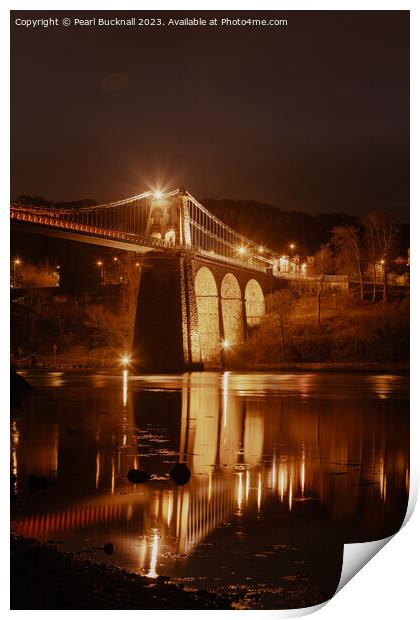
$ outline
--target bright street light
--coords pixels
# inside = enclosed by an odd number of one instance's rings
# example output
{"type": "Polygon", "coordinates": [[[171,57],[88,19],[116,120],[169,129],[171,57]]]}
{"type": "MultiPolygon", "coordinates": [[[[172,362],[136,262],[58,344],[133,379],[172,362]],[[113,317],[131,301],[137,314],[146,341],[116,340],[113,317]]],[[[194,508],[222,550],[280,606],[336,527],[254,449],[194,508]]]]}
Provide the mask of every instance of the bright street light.
{"type": "Polygon", "coordinates": [[[246,248],[244,246],[240,246],[238,249],[239,254],[243,255],[244,254],[246,253],[246,248]]]}
{"type": "Polygon", "coordinates": [[[122,355],[120,359],[121,359],[121,364],[125,367],[126,367],[130,364],[131,360],[131,356],[126,354],[125,354],[123,355],[122,355]]]}
{"type": "Polygon", "coordinates": [[[13,261],[13,273],[12,288],[16,288],[17,286],[17,270],[19,266],[20,266],[22,261],[18,258],[15,258],[13,261]]]}
{"type": "Polygon", "coordinates": [[[156,200],[160,200],[163,196],[163,193],[160,191],[158,190],[153,192],[153,195],[156,200]]]}
{"type": "Polygon", "coordinates": [[[224,349],[228,349],[230,345],[228,341],[227,340],[223,340],[222,344],[222,348],[224,349]]]}
{"type": "Polygon", "coordinates": [[[97,260],[96,265],[100,268],[101,278],[101,284],[104,284],[104,278],[105,272],[104,263],[102,259],[98,259],[100,260],[97,260]]]}

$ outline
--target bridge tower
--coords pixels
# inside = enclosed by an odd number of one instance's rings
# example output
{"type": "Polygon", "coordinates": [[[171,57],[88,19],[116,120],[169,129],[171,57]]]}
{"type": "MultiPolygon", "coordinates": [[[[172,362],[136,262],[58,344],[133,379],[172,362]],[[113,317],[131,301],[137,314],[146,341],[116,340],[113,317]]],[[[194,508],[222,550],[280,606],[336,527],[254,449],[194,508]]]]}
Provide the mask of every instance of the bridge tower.
{"type": "Polygon", "coordinates": [[[139,289],[133,344],[133,356],[139,369],[154,372],[176,372],[184,370],[203,370],[198,331],[198,315],[194,284],[193,261],[186,251],[178,252],[150,253],[144,261],[139,289]]]}
{"type": "Polygon", "coordinates": [[[188,249],[191,245],[190,212],[189,214],[188,193],[181,187],[176,195],[166,197],[156,193],[152,196],[146,229],[146,235],[164,241],[168,247],[181,247],[188,249]]]}

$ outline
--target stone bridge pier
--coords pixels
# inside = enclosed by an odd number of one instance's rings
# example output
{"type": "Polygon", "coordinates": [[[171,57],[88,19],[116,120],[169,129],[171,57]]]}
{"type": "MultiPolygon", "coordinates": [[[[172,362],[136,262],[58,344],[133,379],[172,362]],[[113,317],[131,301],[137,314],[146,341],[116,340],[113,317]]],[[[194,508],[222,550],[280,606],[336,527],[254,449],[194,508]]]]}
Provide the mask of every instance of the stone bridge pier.
{"type": "Polygon", "coordinates": [[[136,368],[150,372],[173,372],[210,369],[220,369],[222,362],[222,344],[225,340],[233,347],[242,343],[247,337],[252,327],[257,326],[265,312],[265,296],[271,292],[287,285],[284,280],[240,266],[233,266],[220,261],[189,253],[172,251],[164,253],[149,254],[144,260],[139,290],[133,344],[133,357],[136,368]]]}

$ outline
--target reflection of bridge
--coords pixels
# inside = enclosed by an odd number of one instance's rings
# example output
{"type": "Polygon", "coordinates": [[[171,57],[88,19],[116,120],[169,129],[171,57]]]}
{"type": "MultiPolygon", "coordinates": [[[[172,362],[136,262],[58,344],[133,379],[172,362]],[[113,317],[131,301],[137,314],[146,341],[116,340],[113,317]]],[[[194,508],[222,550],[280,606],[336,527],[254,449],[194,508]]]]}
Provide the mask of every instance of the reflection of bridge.
{"type": "MultiPolygon", "coordinates": [[[[254,521],[261,518],[263,527],[272,514],[294,513],[298,515],[319,505],[333,519],[337,530],[357,517],[363,525],[365,539],[375,539],[375,533],[383,531],[384,518],[401,519],[399,498],[408,496],[409,480],[407,441],[407,428],[401,422],[401,413],[390,417],[387,426],[379,424],[384,409],[372,403],[372,412],[368,417],[361,403],[360,381],[347,400],[306,399],[308,394],[321,394],[330,381],[311,375],[280,377],[270,395],[266,390],[273,377],[255,379],[251,376],[209,373],[167,377],[134,378],[128,382],[124,372],[119,391],[86,388],[90,395],[84,410],[73,397],[55,402],[54,413],[44,416],[25,415],[12,423],[12,468],[21,490],[29,473],[51,476],[52,471],[57,472],[55,492],[45,496],[48,506],[36,502],[20,506],[13,524],[23,536],[68,541],[78,550],[81,540],[89,539],[100,545],[112,540],[123,565],[155,575],[188,556],[226,522],[246,524],[254,534],[254,521]],[[175,456],[188,463],[193,475],[187,486],[177,488],[169,479],[170,461],[175,456]],[[150,484],[134,487],[125,477],[129,469],[140,466],[157,476],[150,484]],[[168,444],[160,440],[167,436],[158,431],[176,419],[168,444]],[[300,399],[283,397],[297,394],[296,389],[304,396],[300,399]],[[80,433],[68,434],[68,427],[77,427],[80,433]],[[138,400],[138,391],[149,396],[144,400],[138,400]],[[164,569],[158,568],[162,559],[167,563],[164,569]]],[[[378,399],[392,394],[392,377],[374,377],[367,379],[378,399]]],[[[296,537],[294,526],[287,536],[296,537]]]]}

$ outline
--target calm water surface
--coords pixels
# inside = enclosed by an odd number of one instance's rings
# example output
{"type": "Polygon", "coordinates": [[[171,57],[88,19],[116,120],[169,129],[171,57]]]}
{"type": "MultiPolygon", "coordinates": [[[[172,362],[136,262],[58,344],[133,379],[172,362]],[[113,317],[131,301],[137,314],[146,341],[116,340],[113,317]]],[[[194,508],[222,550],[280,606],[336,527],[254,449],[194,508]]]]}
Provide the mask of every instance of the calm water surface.
{"type": "Polygon", "coordinates": [[[17,474],[11,513],[14,529],[25,536],[54,541],[60,548],[80,553],[82,557],[108,562],[150,577],[165,575],[188,586],[238,593],[237,607],[284,607],[314,604],[332,596],[340,578],[343,543],[375,540],[396,532],[403,521],[408,498],[409,454],[408,382],[405,376],[326,373],[206,373],[142,376],[96,372],[28,372],[24,374],[35,389],[12,414],[12,471],[17,474]],[[174,462],[187,462],[193,474],[187,486],[177,487],[168,476],[174,462]],[[30,492],[26,484],[29,474],[45,475],[56,483],[44,490],[30,492]],[[133,466],[148,471],[153,479],[145,485],[133,485],[125,477],[133,466]],[[114,543],[114,553],[108,557],[101,549],[108,541],[114,543]]]}

